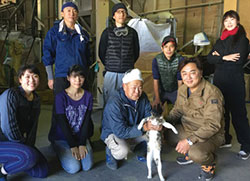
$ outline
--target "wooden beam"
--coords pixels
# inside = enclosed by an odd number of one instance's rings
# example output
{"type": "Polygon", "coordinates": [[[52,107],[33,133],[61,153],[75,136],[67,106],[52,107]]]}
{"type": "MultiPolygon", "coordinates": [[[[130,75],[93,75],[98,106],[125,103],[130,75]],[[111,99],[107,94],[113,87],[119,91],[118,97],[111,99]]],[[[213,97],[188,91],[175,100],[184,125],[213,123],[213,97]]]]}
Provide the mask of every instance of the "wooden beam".
{"type": "MultiPolygon", "coordinates": [[[[201,30],[203,33],[204,29],[204,19],[205,13],[205,9],[203,6],[202,8],[201,12],[202,10],[201,15],[201,30]]],[[[205,0],[201,0],[202,3],[205,3],[205,0]]]]}
{"type": "MultiPolygon", "coordinates": [[[[184,22],[183,35],[183,44],[187,43],[186,42],[186,39],[187,35],[186,37],[187,30],[186,32],[187,28],[187,10],[185,7],[185,13],[184,22]]],[[[189,0],[185,0],[185,5],[186,7],[188,2],[187,1],[189,0]]]]}
{"type": "Polygon", "coordinates": [[[176,7],[170,8],[159,10],[152,11],[141,13],[139,13],[140,17],[142,15],[152,14],[166,11],[180,10],[183,9],[194,8],[208,6],[216,5],[224,3],[223,2],[223,0],[215,2],[210,2],[198,4],[184,6],[180,7],[176,7]]]}
{"type": "Polygon", "coordinates": [[[154,0],[153,6],[153,10],[157,10],[157,0],[154,0]]]}
{"type": "Polygon", "coordinates": [[[62,0],[58,0],[58,16],[57,14],[58,19],[62,19],[61,13],[61,9],[63,4],[62,0]]]}
{"type": "MultiPolygon", "coordinates": [[[[99,65],[100,69],[97,75],[97,88],[98,90],[102,90],[103,84],[103,74],[104,67],[99,58],[98,53],[98,48],[101,35],[103,31],[106,27],[106,22],[107,18],[109,15],[109,0],[97,0],[95,1],[96,5],[96,58],[99,62],[99,65]]],[[[97,91],[97,103],[99,107],[102,107],[103,105],[103,94],[100,93],[100,91],[97,91]]]]}
{"type": "Polygon", "coordinates": [[[83,17],[79,16],[79,18],[83,24],[84,28],[86,28],[86,29],[91,35],[92,37],[94,34],[91,29],[91,28],[84,19],[83,17]]]}

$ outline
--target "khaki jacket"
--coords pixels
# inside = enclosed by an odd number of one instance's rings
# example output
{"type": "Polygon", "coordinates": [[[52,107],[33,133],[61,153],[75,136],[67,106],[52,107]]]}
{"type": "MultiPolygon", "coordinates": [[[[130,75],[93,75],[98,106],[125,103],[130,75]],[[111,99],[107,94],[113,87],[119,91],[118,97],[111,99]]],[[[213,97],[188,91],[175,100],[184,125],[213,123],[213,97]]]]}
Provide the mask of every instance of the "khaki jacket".
{"type": "Polygon", "coordinates": [[[222,94],[218,88],[210,83],[203,78],[197,90],[188,97],[188,88],[186,85],[182,85],[178,90],[177,100],[174,107],[167,118],[167,121],[174,123],[181,118],[181,122],[188,138],[194,143],[207,141],[209,139],[214,139],[215,142],[219,141],[220,143],[224,138],[224,99],[222,94]]]}

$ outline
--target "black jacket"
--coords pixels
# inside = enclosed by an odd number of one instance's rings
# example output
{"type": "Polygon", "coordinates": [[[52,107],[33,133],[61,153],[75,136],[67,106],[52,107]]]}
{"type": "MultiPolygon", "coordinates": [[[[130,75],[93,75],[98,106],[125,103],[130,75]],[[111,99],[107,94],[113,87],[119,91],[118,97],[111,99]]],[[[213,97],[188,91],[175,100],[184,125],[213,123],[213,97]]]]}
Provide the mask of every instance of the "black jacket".
{"type": "Polygon", "coordinates": [[[114,32],[115,27],[109,27],[104,30],[101,36],[100,42],[99,45],[99,57],[101,60],[104,66],[106,71],[114,72],[123,73],[130,69],[133,69],[135,63],[139,56],[139,44],[138,35],[136,31],[132,28],[128,26],[126,26],[128,29],[128,34],[125,36],[116,36],[114,32]]]}
{"type": "Polygon", "coordinates": [[[34,146],[36,138],[37,128],[40,111],[40,99],[34,91],[34,97],[33,101],[28,101],[24,95],[24,90],[20,87],[16,88],[11,88],[5,91],[0,97],[1,106],[0,107],[0,141],[6,141],[17,142],[25,144],[30,146],[34,146]]]}
{"type": "Polygon", "coordinates": [[[228,37],[224,40],[218,39],[216,43],[210,53],[209,53],[207,58],[209,63],[214,64],[216,65],[215,71],[226,71],[235,72],[233,71],[239,72],[237,71],[243,72],[243,65],[246,63],[249,52],[248,51],[249,41],[246,37],[245,35],[241,35],[238,40],[235,44],[233,42],[234,36],[230,36],[228,37]],[[239,60],[235,62],[231,61],[226,61],[221,58],[226,55],[232,54],[234,53],[240,53],[240,58],[239,60]],[[221,56],[216,56],[211,54],[215,51],[217,51],[220,55],[221,56]]]}

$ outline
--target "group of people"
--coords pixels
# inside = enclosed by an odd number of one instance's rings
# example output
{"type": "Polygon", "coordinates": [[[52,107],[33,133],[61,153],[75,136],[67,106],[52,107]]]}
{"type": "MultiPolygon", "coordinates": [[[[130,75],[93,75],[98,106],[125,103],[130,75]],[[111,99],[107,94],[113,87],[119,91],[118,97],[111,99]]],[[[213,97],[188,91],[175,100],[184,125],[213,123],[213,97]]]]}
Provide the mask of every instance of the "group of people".
{"type": "MultiPolygon", "coordinates": [[[[238,141],[241,145],[240,151],[237,155],[240,159],[247,160],[250,156],[250,135],[249,126],[245,104],[245,96],[244,73],[242,67],[247,58],[249,44],[244,28],[239,22],[239,15],[234,11],[229,11],[224,14],[223,21],[224,28],[221,36],[208,56],[208,61],[216,65],[213,85],[202,77],[203,69],[202,64],[198,58],[185,59],[176,52],[177,42],[175,37],[170,36],[164,37],[161,46],[162,52],[155,57],[152,62],[153,82],[155,96],[152,105],[143,89],[144,81],[140,70],[133,67],[140,53],[138,36],[135,30],[125,24],[128,13],[126,6],[121,3],[113,5],[112,12],[114,23],[103,31],[99,45],[99,56],[105,68],[103,90],[105,103],[102,120],[101,138],[105,144],[106,164],[108,168],[115,170],[119,168],[119,160],[126,159],[130,149],[134,152],[138,160],[142,162],[146,162],[147,144],[146,131],[151,130],[161,131],[163,126],[155,126],[149,121],[144,124],[142,130],[136,129],[142,119],[151,115],[152,106],[162,105],[167,101],[174,105],[166,120],[178,128],[179,136],[172,139],[176,145],[175,150],[184,156],[177,157],[177,163],[184,165],[195,162],[201,165],[200,180],[210,180],[214,177],[216,162],[216,150],[220,147],[230,147],[232,138],[229,132],[230,112],[238,141]]],[[[63,19],[55,22],[54,26],[48,31],[44,43],[42,59],[47,71],[49,88],[53,89],[55,97],[52,116],[52,122],[49,137],[52,146],[58,157],[62,167],[67,173],[74,174],[81,170],[87,171],[92,168],[94,162],[90,138],[93,134],[93,123],[91,117],[93,105],[93,95],[84,88],[84,83],[88,76],[88,68],[90,64],[89,36],[76,21],[78,16],[78,8],[73,2],[68,2],[62,5],[61,12],[63,19]],[[55,64],[55,73],[53,73],[53,64],[55,64]]],[[[20,68],[18,75],[20,87],[7,89],[0,97],[0,181],[7,181],[7,174],[14,174],[20,172],[25,172],[34,177],[44,178],[48,175],[49,167],[46,159],[43,155],[35,146],[37,128],[40,111],[40,102],[39,97],[35,91],[39,84],[40,71],[33,65],[25,65],[20,68]]]]}

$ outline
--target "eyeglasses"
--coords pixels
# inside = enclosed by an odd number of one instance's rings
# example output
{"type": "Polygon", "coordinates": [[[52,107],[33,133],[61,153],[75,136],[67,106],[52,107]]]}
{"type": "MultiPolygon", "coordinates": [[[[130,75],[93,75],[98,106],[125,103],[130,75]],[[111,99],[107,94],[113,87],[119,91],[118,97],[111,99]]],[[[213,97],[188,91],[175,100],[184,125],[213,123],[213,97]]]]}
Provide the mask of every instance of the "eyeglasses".
{"type": "Polygon", "coordinates": [[[128,34],[128,28],[126,27],[122,28],[114,28],[114,30],[113,30],[116,36],[120,37],[121,36],[127,36],[128,34]]]}

